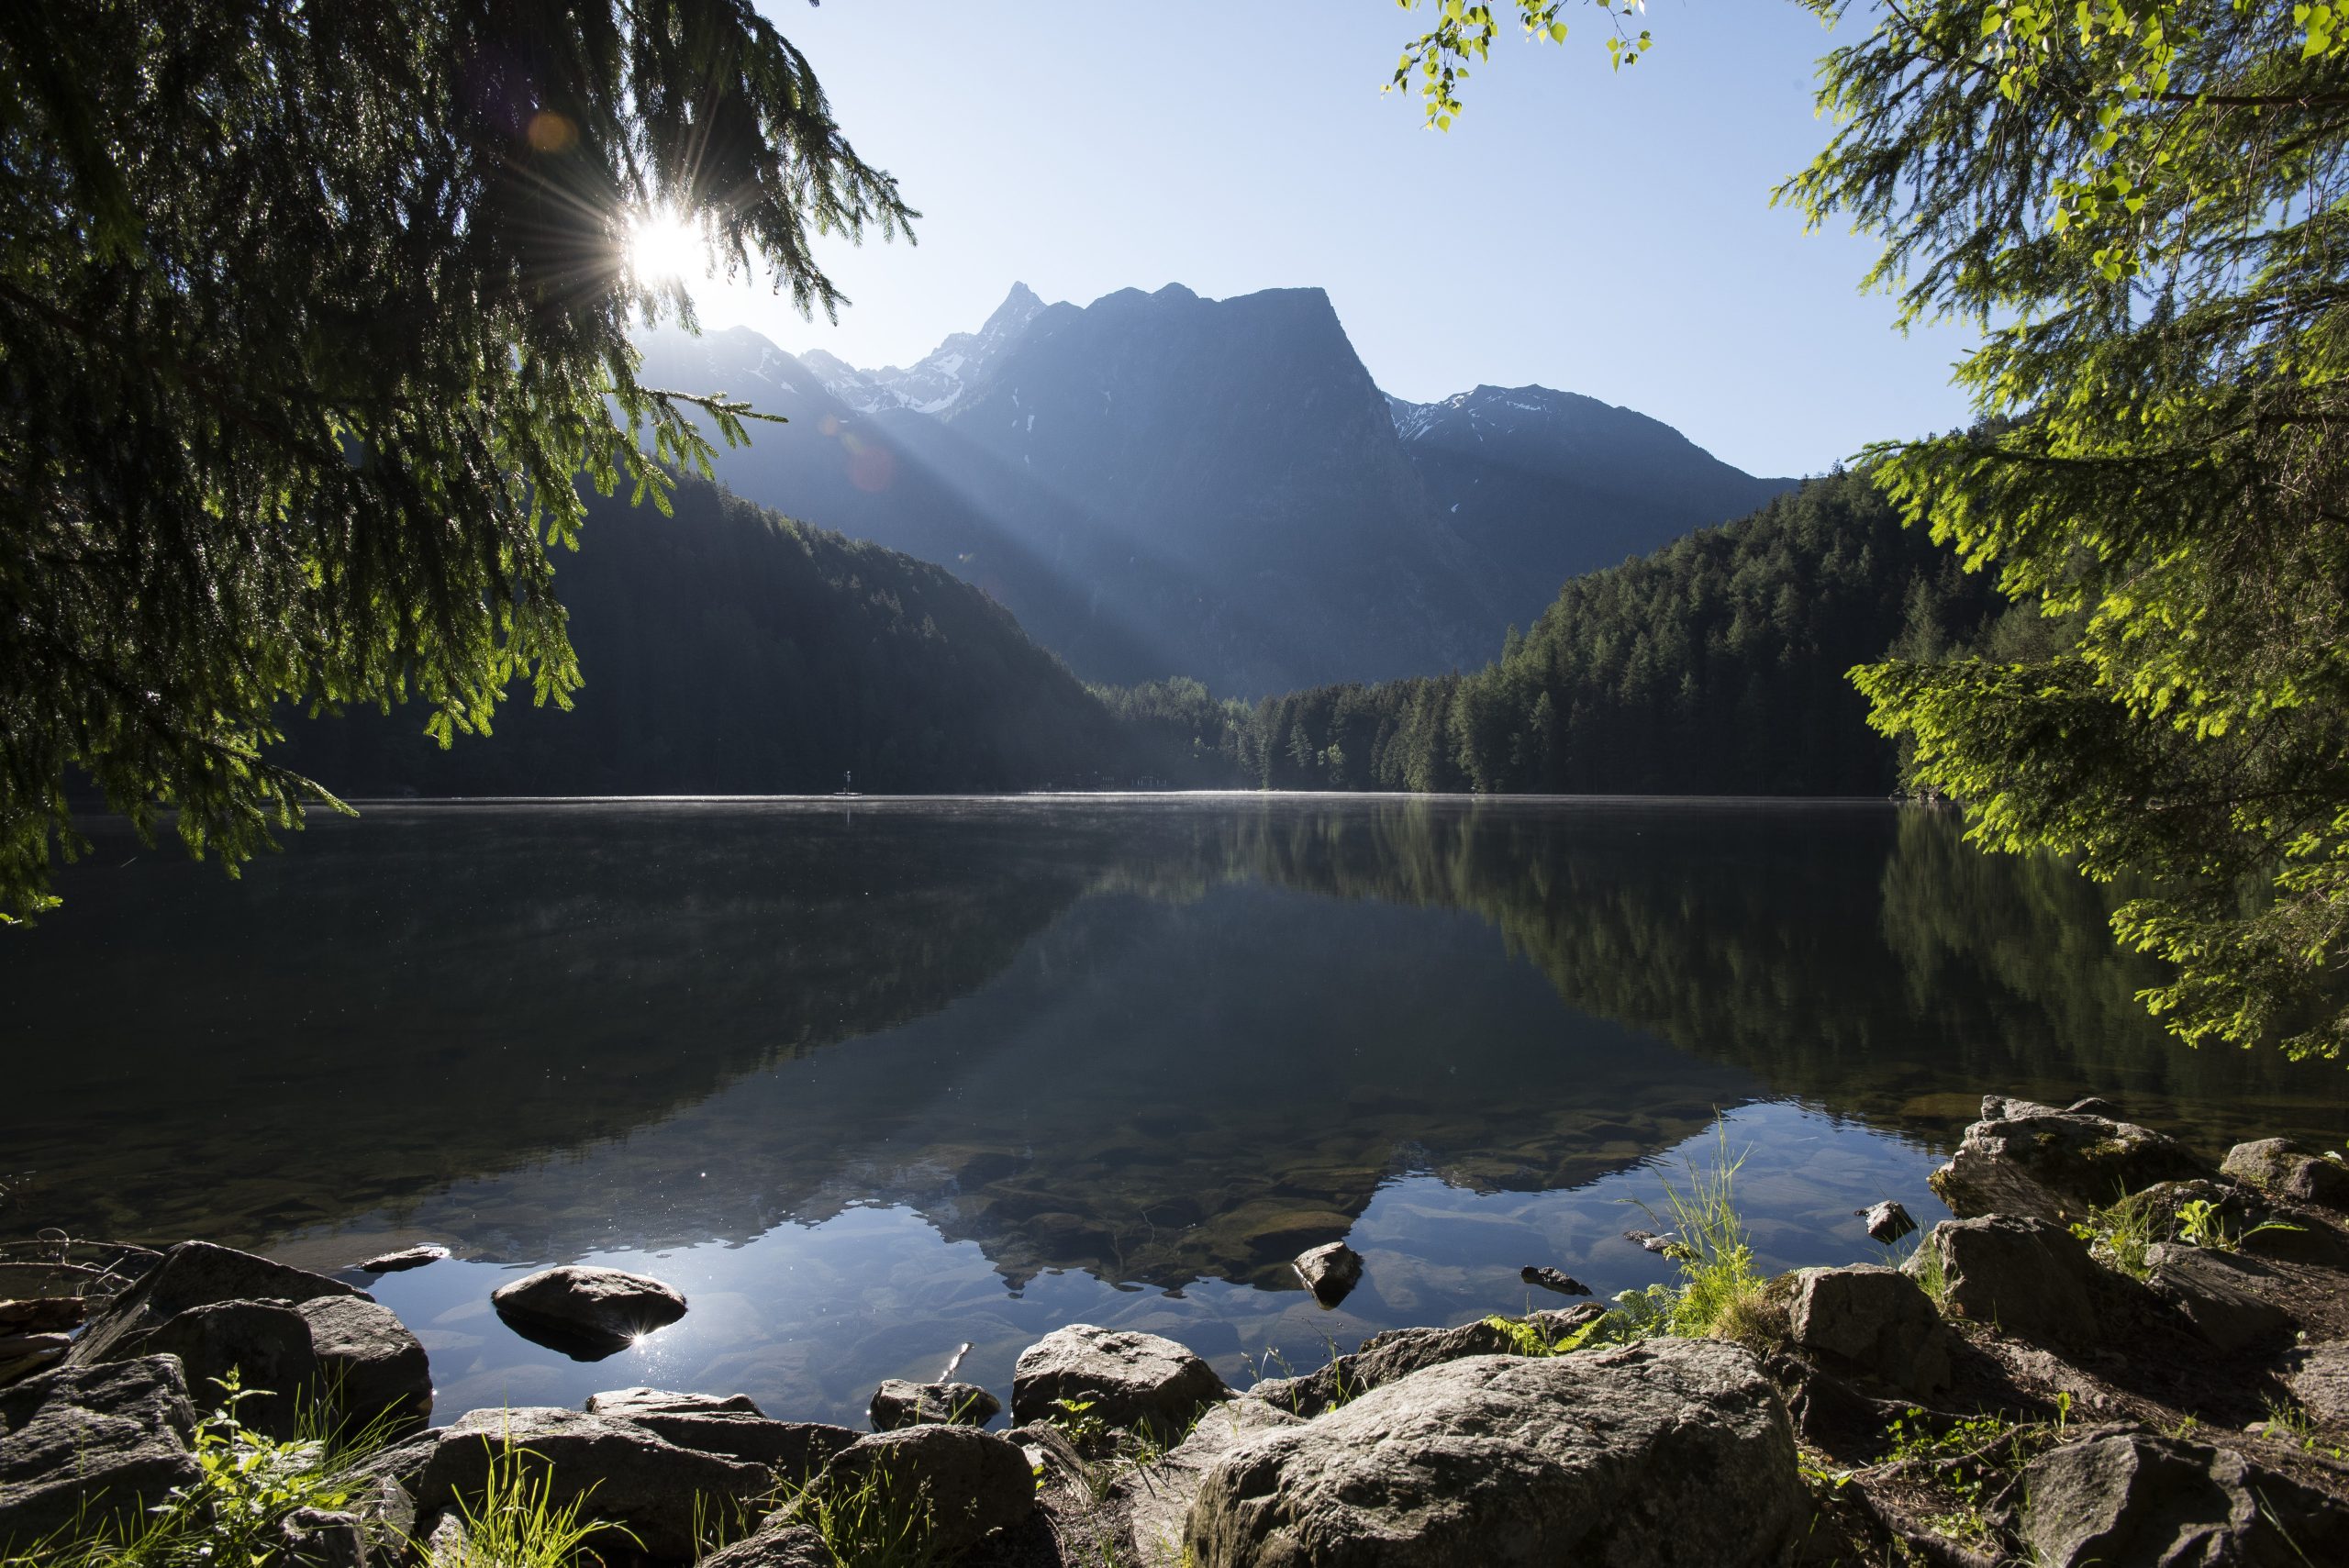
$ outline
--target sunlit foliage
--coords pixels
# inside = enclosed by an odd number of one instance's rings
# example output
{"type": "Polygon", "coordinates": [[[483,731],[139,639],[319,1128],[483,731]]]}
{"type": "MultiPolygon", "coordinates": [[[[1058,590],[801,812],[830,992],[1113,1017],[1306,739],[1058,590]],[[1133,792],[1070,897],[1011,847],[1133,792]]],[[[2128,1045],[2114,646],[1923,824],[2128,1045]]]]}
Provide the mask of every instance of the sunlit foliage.
{"type": "Polygon", "coordinates": [[[67,795],[85,783],[147,828],[169,806],[188,846],[235,865],[324,791],[262,754],[284,711],[421,699],[436,736],[484,732],[510,681],[559,706],[579,682],[547,552],[578,541],[582,482],[665,505],[662,465],[701,466],[709,448],[685,415],[707,411],[722,439],[740,439],[742,405],[641,386],[626,334],[632,321],[688,307],[674,279],[639,275],[625,263],[629,225],[651,211],[691,214],[714,267],[765,272],[806,311],[841,303],[808,250],[818,232],[898,234],[910,216],[893,182],[842,140],[807,60],[744,0],[530,0],[314,6],[288,0],[60,0],[0,9],[0,916],[42,906],[52,855],[74,846],[67,795]]]}

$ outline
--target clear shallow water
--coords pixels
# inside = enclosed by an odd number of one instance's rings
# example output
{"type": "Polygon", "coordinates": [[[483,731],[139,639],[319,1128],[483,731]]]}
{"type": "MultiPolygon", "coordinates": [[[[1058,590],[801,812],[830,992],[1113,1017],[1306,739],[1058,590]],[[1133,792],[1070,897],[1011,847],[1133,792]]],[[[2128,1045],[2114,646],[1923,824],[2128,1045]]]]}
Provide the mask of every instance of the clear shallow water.
{"type": "Polygon", "coordinates": [[[880,1377],[929,1376],[967,1339],[966,1373],[1006,1393],[1017,1351],[1059,1323],[1088,1320],[1173,1334],[1242,1384],[1272,1356],[1303,1369],[1378,1329],[1524,1307],[1523,1263],[1556,1263],[1606,1293],[1663,1278],[1668,1266],[1620,1239],[1722,1110],[1759,1249],[1773,1267],[1869,1256],[1851,1210],[1888,1195],[1937,1218],[1923,1179],[1985,1091],[2109,1095],[2215,1154],[2242,1135],[2349,1133],[2349,1071],[2171,1045],[2130,998],[2148,976],[2111,952],[2098,893],[2051,865],[1976,857],[1945,817],[1878,806],[1226,797],[1176,801],[627,803],[371,808],[361,823],[321,823],[239,881],[110,835],[61,882],[65,910],[0,942],[0,1050],[15,1086],[0,1173],[15,1178],[0,1227],[164,1240],[197,1234],[329,1269],[397,1240],[440,1240],[458,1257],[373,1285],[432,1350],[441,1408],[553,1402],[635,1383],[751,1393],[772,1415],[855,1420],[880,1377]],[[693,1297],[685,1320],[607,1362],[580,1364],[519,1340],[488,1311],[488,1291],[522,1270],[580,1259],[654,1272],[693,1297]],[[1369,1259],[1366,1284],[1334,1313],[1316,1308],[1285,1264],[1301,1248],[1344,1237],[1369,1259]]]}

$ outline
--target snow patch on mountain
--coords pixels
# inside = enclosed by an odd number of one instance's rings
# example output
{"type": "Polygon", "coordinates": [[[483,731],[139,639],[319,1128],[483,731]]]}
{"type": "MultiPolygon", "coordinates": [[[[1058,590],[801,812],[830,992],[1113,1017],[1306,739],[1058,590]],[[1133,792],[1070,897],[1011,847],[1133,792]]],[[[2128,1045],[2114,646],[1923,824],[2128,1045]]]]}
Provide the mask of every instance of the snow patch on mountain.
{"type": "Polygon", "coordinates": [[[954,333],[915,366],[862,370],[819,350],[799,356],[830,394],[853,409],[867,414],[899,408],[931,416],[944,415],[985,384],[993,367],[1045,309],[1044,302],[1023,284],[1015,284],[1005,300],[975,333],[954,333]]]}

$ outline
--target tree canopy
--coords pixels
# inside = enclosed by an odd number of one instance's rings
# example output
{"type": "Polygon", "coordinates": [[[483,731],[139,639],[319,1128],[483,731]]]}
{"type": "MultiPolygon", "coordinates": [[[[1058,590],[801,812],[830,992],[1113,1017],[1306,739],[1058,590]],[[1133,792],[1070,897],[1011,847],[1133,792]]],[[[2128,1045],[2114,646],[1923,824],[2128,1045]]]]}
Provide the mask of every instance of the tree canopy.
{"type": "Polygon", "coordinates": [[[662,214],[688,222],[727,272],[763,271],[805,311],[841,303],[809,249],[818,233],[898,235],[916,214],[841,136],[809,63],[747,0],[388,0],[353,6],[272,0],[63,0],[0,9],[0,918],[43,906],[52,855],[74,848],[68,792],[83,779],[146,829],[169,806],[190,849],[240,860],[325,792],[262,754],[283,712],[422,699],[437,736],[484,731],[511,681],[560,706],[579,681],[547,551],[577,542],[586,484],[664,504],[668,467],[705,467],[710,448],[685,414],[708,412],[721,439],[739,439],[743,406],[640,384],[630,322],[691,308],[677,285],[627,265],[629,225],[662,214]]]}

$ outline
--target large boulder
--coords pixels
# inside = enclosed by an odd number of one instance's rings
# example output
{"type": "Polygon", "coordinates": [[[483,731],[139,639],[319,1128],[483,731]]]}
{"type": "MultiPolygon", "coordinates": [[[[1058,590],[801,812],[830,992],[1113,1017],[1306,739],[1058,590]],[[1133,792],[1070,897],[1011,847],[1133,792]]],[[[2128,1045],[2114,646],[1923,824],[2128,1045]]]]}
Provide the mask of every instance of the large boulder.
{"type": "Polygon", "coordinates": [[[136,1338],[142,1354],[169,1354],[180,1359],[194,1399],[206,1409],[220,1404],[232,1373],[246,1396],[235,1410],[239,1422],[281,1440],[295,1436],[298,1414],[318,1387],[319,1364],[312,1348],[308,1325],[293,1305],[278,1301],[232,1300],[189,1306],[136,1338]]]}
{"type": "Polygon", "coordinates": [[[373,1301],[354,1296],[323,1296],[301,1303],[294,1310],[303,1321],[315,1363],[317,1394],[346,1426],[355,1430],[376,1427],[386,1438],[397,1438],[428,1426],[433,1401],[431,1373],[425,1348],[393,1312],[373,1301]]]}
{"type": "Polygon", "coordinates": [[[172,1488],[195,1481],[200,1471],[190,1451],[195,1418],[182,1368],[172,1357],[156,1356],[88,1367],[64,1366],[0,1391],[0,1559],[6,1559],[79,1520],[128,1519],[160,1502],[172,1488]]]}
{"type": "Polygon", "coordinates": [[[1751,1354],[1723,1341],[1664,1340],[1558,1357],[1478,1356],[1421,1370],[1306,1424],[1266,1431],[1234,1447],[1205,1476],[1186,1523],[1186,1544],[1200,1568],[1476,1568],[1590,1562],[1627,1568],[1724,1568],[1776,1562],[1802,1534],[1809,1511],[1787,1411],[1751,1354]]]}
{"type": "Polygon", "coordinates": [[[678,1446],[765,1465],[794,1485],[807,1482],[862,1434],[846,1428],[822,1423],[768,1419],[747,1396],[682,1394],[640,1387],[596,1394],[585,1400],[585,1412],[631,1421],[678,1446]]]}
{"type": "Polygon", "coordinates": [[[995,1434],[963,1426],[928,1424],[865,1436],[837,1455],[814,1485],[818,1495],[868,1494],[885,1514],[927,1514],[929,1554],[942,1559],[966,1550],[991,1533],[1017,1526],[1027,1518],[1035,1507],[1035,1482],[1029,1457],[1019,1445],[995,1434]]]}
{"type": "Polygon", "coordinates": [[[1928,1179],[1934,1191],[1961,1219],[1993,1214],[2067,1222],[2158,1182],[2208,1176],[2207,1167],[2181,1144],[2165,1134],[2114,1118],[2102,1102],[2082,1102],[2067,1109],[1995,1095],[1984,1098],[1982,1119],[1969,1126],[1956,1152],[1928,1179]]]}
{"type": "Polygon", "coordinates": [[[2269,1271],[2256,1260],[2206,1248],[2165,1242],[2147,1248],[2148,1288],[2189,1322],[2198,1335],[2225,1355],[2289,1340],[2295,1328],[2289,1314],[2260,1295],[2257,1286],[2268,1279],[2269,1271]]]}
{"type": "MultiPolygon", "coordinates": [[[[147,1354],[140,1342],[146,1334],[189,1308],[232,1301],[270,1301],[293,1305],[322,1297],[364,1296],[347,1284],[251,1254],[199,1241],[185,1241],[166,1251],[160,1261],[87,1327],[67,1359],[72,1365],[89,1365],[147,1354]]],[[[207,1391],[191,1377],[196,1397],[203,1398],[207,1391]]]]}
{"type": "Polygon", "coordinates": [[[2294,1202],[2313,1204],[2337,1211],[2349,1210],[2349,1164],[2316,1153],[2289,1140],[2277,1138],[2240,1143],[2232,1148],[2221,1165],[2221,1173],[2294,1202]]]}
{"type": "Polygon", "coordinates": [[[1792,1295],[1791,1332],[1797,1345],[1843,1368],[1860,1371],[1904,1396],[1923,1398],[1948,1385],[1953,1373],[1948,1334],[1932,1302],[1914,1280],[1889,1267],[1865,1265],[1842,1268],[1811,1268],[1798,1272],[1792,1295]]]}
{"type": "Polygon", "coordinates": [[[696,1527],[760,1505],[774,1491],[774,1480],[766,1467],[677,1446],[632,1420],[553,1407],[474,1410],[440,1432],[414,1481],[413,1493],[419,1516],[451,1508],[462,1499],[477,1503],[501,1458],[551,1478],[549,1499],[557,1507],[581,1498],[583,1517],[616,1523],[631,1530],[647,1554],[658,1558],[691,1558],[696,1552],[696,1527]]]}
{"type": "Polygon", "coordinates": [[[1938,1249],[1948,1308],[1958,1315],[2055,1349],[2086,1349],[2097,1338],[2101,1301],[2122,1279],[2095,1263],[2085,1244],[2062,1226],[2042,1219],[1996,1215],[1937,1224],[1926,1243],[1938,1249]]]}
{"type": "MultiPolygon", "coordinates": [[[[1330,1364],[1297,1377],[1261,1381],[1249,1391],[1251,1395],[1287,1413],[1310,1418],[1417,1371],[1473,1356],[1514,1353],[1520,1349],[1520,1339],[1508,1327],[1481,1319],[1450,1329],[1418,1327],[1382,1331],[1368,1338],[1356,1351],[1335,1358],[1330,1364]]],[[[1548,1320],[1562,1320],[1584,1309],[1534,1315],[1535,1328],[1552,1340],[1569,1329],[1547,1332],[1548,1320]]]]}
{"type": "Polygon", "coordinates": [[[2139,1432],[2099,1437],[2056,1449],[2031,1462],[2021,1475],[2020,1532],[2042,1568],[2115,1568],[2121,1564],[2174,1564],[2183,1568],[2299,1568],[2309,1563],[2349,1561],[2349,1514],[2298,1483],[2253,1464],[2235,1451],[2139,1432]]]}
{"type": "Polygon", "coordinates": [[[1015,1365],[1012,1407],[1015,1420],[1021,1423],[1063,1418],[1070,1407],[1087,1406],[1086,1413],[1117,1429],[1148,1426],[1165,1433],[1186,1429],[1204,1406],[1229,1397],[1230,1391],[1208,1363],[1177,1342],[1154,1335],[1078,1324],[1059,1329],[1022,1351],[1015,1365]]]}
{"type": "Polygon", "coordinates": [[[920,1424],[956,1424],[983,1427],[1002,1410],[1002,1402],[990,1392],[972,1384],[947,1382],[918,1384],[900,1379],[887,1379],[881,1384],[869,1403],[868,1417],[874,1431],[886,1431],[920,1424]]]}
{"type": "Polygon", "coordinates": [[[679,1319],[688,1310],[685,1295],[655,1278],[618,1270],[573,1265],[543,1270],[497,1288],[491,1300],[501,1318],[524,1337],[582,1360],[597,1360],[630,1347],[645,1335],[679,1319]]]}

